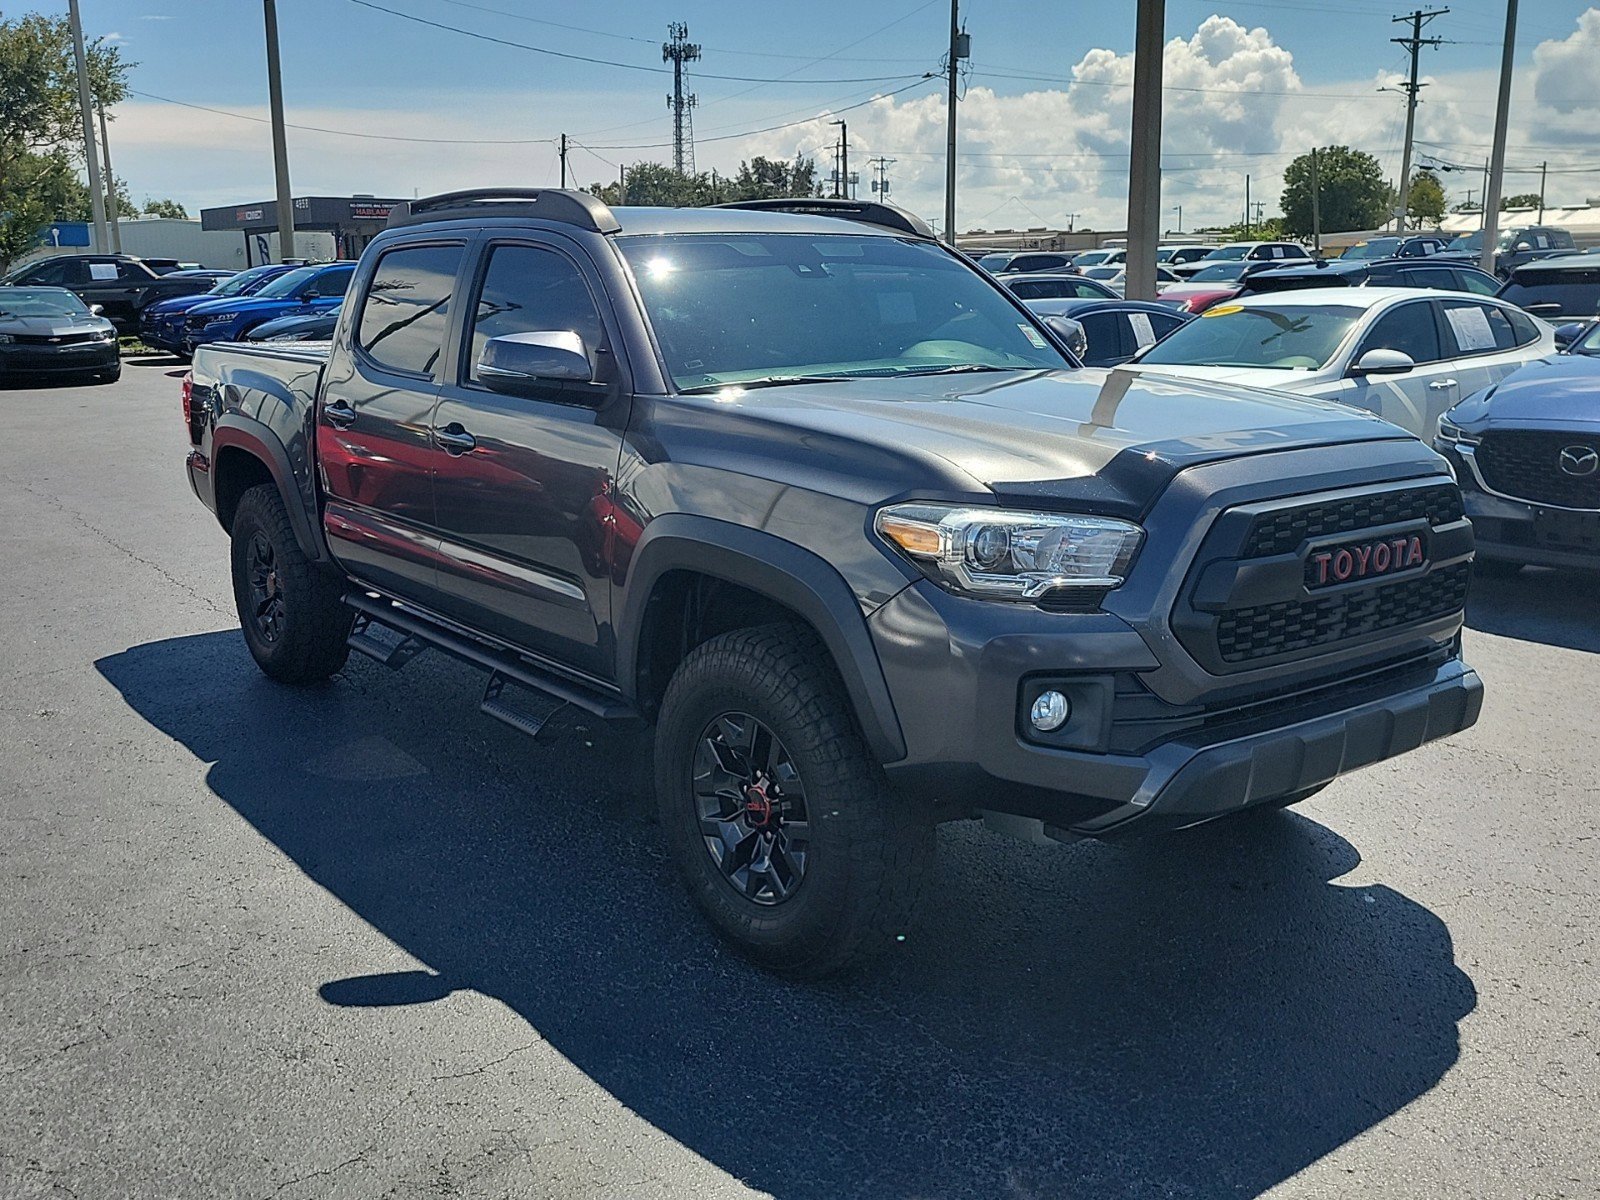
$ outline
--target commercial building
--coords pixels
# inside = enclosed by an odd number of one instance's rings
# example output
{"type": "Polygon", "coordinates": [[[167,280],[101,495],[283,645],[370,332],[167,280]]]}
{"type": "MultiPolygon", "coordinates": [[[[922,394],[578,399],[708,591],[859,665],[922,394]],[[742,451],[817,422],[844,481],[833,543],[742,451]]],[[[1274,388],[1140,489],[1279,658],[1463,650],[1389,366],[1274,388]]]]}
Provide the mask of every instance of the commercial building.
{"type": "MultiPolygon", "coordinates": [[[[370,241],[385,227],[389,213],[401,201],[366,195],[345,197],[299,197],[292,201],[297,257],[311,257],[297,242],[302,231],[330,234],[333,241],[333,258],[357,258],[370,241]]],[[[231,231],[240,235],[246,248],[247,266],[276,259],[276,239],[272,237],[280,229],[276,201],[265,201],[201,210],[201,224],[206,231],[231,231]]]]}

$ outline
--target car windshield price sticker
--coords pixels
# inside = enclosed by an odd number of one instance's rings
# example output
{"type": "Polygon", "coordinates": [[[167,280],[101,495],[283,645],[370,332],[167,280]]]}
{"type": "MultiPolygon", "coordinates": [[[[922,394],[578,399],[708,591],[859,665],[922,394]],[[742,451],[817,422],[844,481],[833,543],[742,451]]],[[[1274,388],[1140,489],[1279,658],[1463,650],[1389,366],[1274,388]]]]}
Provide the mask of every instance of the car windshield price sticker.
{"type": "Polygon", "coordinates": [[[1463,305],[1446,308],[1446,313],[1461,351],[1470,351],[1495,348],[1495,338],[1484,309],[1480,307],[1463,305]]]}
{"type": "Polygon", "coordinates": [[[1018,323],[1018,328],[1035,348],[1042,349],[1047,348],[1047,342],[1037,329],[1027,324],[1018,323]]]}
{"type": "Polygon", "coordinates": [[[113,280],[117,278],[117,268],[115,263],[89,263],[90,279],[99,281],[106,280],[113,280]]]}
{"type": "Polygon", "coordinates": [[[1128,317],[1137,345],[1141,349],[1154,343],[1156,339],[1152,324],[1150,315],[1142,312],[1130,312],[1128,317]]]}

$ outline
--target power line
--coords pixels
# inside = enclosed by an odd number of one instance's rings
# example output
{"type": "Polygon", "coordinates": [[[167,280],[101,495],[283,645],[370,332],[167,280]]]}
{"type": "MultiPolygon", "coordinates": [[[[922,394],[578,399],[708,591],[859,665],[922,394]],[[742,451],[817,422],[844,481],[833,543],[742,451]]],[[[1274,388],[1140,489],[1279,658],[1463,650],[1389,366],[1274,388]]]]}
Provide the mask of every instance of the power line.
{"type": "Polygon", "coordinates": [[[1410,60],[1409,81],[1398,86],[1407,97],[1405,137],[1396,208],[1396,230],[1405,233],[1408,206],[1415,117],[1419,91],[1425,85],[1418,80],[1420,50],[1424,46],[1437,47],[1445,42],[1442,38],[1422,38],[1422,29],[1438,17],[1450,13],[1448,8],[1433,10],[1418,9],[1405,16],[1392,18],[1392,23],[1411,23],[1410,37],[1389,39],[1408,50],[1410,60]]]}
{"type": "MultiPolygon", "coordinates": [[[[553,138],[498,139],[478,139],[434,138],[379,134],[305,125],[286,122],[286,127],[304,131],[361,139],[431,144],[480,145],[512,145],[555,144],[553,138]]],[[[255,123],[270,124],[270,119],[175,99],[129,88],[129,94],[147,99],[255,123]]]]}
{"type": "MultiPolygon", "coordinates": [[[[375,3],[370,0],[348,0],[353,4],[431,28],[507,47],[571,61],[655,74],[671,74],[670,69],[607,59],[557,50],[482,33],[434,21],[375,3]]],[[[702,74],[701,78],[725,81],[770,84],[782,83],[801,84],[880,83],[897,81],[908,76],[889,76],[819,79],[792,79],[716,74],[702,74]]]]}

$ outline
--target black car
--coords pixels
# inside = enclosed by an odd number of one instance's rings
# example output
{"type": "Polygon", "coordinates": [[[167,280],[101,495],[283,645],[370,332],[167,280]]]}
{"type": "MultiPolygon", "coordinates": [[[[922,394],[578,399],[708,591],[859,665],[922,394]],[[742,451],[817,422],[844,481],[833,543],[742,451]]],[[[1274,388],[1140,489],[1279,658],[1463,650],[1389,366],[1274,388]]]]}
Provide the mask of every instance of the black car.
{"type": "Polygon", "coordinates": [[[342,304],[325,311],[304,315],[290,315],[265,322],[247,331],[240,340],[248,342],[325,341],[331,337],[337,325],[342,304]]]}
{"type": "Polygon", "coordinates": [[[1377,286],[1462,291],[1491,296],[1500,291],[1500,282],[1491,275],[1463,262],[1391,258],[1374,260],[1359,259],[1326,261],[1289,267],[1277,267],[1246,278],[1241,294],[1256,294],[1305,288],[1377,286]]]}
{"type": "Polygon", "coordinates": [[[1583,321],[1600,315],[1600,257],[1586,254],[1570,254],[1559,257],[1542,259],[1516,268],[1498,293],[1500,297],[1534,315],[1553,322],[1583,321]]]}
{"type": "Polygon", "coordinates": [[[28,265],[4,279],[6,283],[39,287],[63,287],[77,295],[87,305],[99,305],[104,316],[124,335],[137,334],[142,310],[149,305],[179,296],[208,292],[214,283],[204,278],[164,275],[140,258],[124,255],[67,255],[51,256],[28,265]]]}
{"type": "Polygon", "coordinates": [[[1071,329],[1056,323],[1061,318],[1075,323],[1082,329],[1084,344],[1079,355],[1086,366],[1109,367],[1126,362],[1145,347],[1152,344],[1192,318],[1168,306],[1153,302],[1117,299],[1044,299],[1027,301],[1027,306],[1065,337],[1071,338],[1071,329]]]}
{"type": "Polygon", "coordinates": [[[1419,235],[1407,237],[1394,235],[1372,238],[1349,247],[1339,258],[1343,262],[1371,261],[1395,258],[1410,259],[1430,257],[1447,251],[1450,243],[1446,238],[1428,235],[1419,235]]]}
{"type": "Polygon", "coordinates": [[[87,380],[110,383],[120,377],[120,353],[115,329],[109,321],[93,312],[73,293],[61,288],[0,286],[0,379],[40,375],[69,375],[87,380]]]}
{"type": "Polygon", "coordinates": [[[1081,274],[1059,273],[1014,274],[1007,272],[996,276],[1019,299],[1026,301],[1038,299],[1116,299],[1117,293],[1105,284],[1081,274]]]}
{"type": "MultiPolygon", "coordinates": [[[[1570,231],[1550,226],[1530,225],[1503,228],[1497,238],[1494,259],[1494,272],[1502,279],[1508,279],[1518,267],[1537,260],[1575,253],[1575,242],[1570,231]]],[[[1451,257],[1474,263],[1480,262],[1484,233],[1482,229],[1456,237],[1445,251],[1451,257]]]]}
{"type": "Polygon", "coordinates": [[[1600,569],[1600,322],[1591,323],[1561,354],[1527,364],[1493,386],[1464,400],[1443,414],[1435,447],[1452,462],[1476,533],[1479,570],[1508,575],[1529,564],[1600,569]]]}
{"type": "Polygon", "coordinates": [[[1073,254],[1060,252],[1023,251],[1019,252],[993,252],[983,255],[978,261],[979,265],[994,274],[1007,273],[1067,272],[1072,269],[1073,254]]]}

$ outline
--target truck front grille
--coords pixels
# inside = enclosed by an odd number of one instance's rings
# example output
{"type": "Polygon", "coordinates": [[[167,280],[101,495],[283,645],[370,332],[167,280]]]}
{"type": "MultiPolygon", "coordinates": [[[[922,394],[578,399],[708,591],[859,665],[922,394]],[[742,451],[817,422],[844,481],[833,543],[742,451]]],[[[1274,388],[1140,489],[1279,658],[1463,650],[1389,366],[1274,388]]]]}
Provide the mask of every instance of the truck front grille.
{"type": "Polygon", "coordinates": [[[1462,612],[1470,578],[1471,530],[1466,521],[1459,489],[1452,483],[1431,481],[1410,486],[1389,484],[1317,498],[1250,504],[1221,513],[1206,537],[1172,616],[1173,631],[1190,655],[1210,673],[1223,674],[1290,662],[1343,646],[1370,643],[1462,612]],[[1426,566],[1319,588],[1309,565],[1319,552],[1397,536],[1419,539],[1427,548],[1426,566]]]}
{"type": "Polygon", "coordinates": [[[1572,452],[1572,467],[1586,466],[1585,452],[1600,455],[1600,431],[1572,432],[1532,430],[1502,430],[1486,432],[1474,455],[1485,482],[1496,492],[1530,502],[1569,508],[1600,510],[1600,469],[1577,475],[1563,469],[1563,452],[1572,452]]]}
{"type": "Polygon", "coordinates": [[[1467,595],[1470,565],[1461,563],[1403,582],[1342,593],[1230,610],[1219,618],[1216,634],[1217,649],[1225,662],[1240,663],[1309,650],[1457,612],[1463,607],[1467,595]]]}

